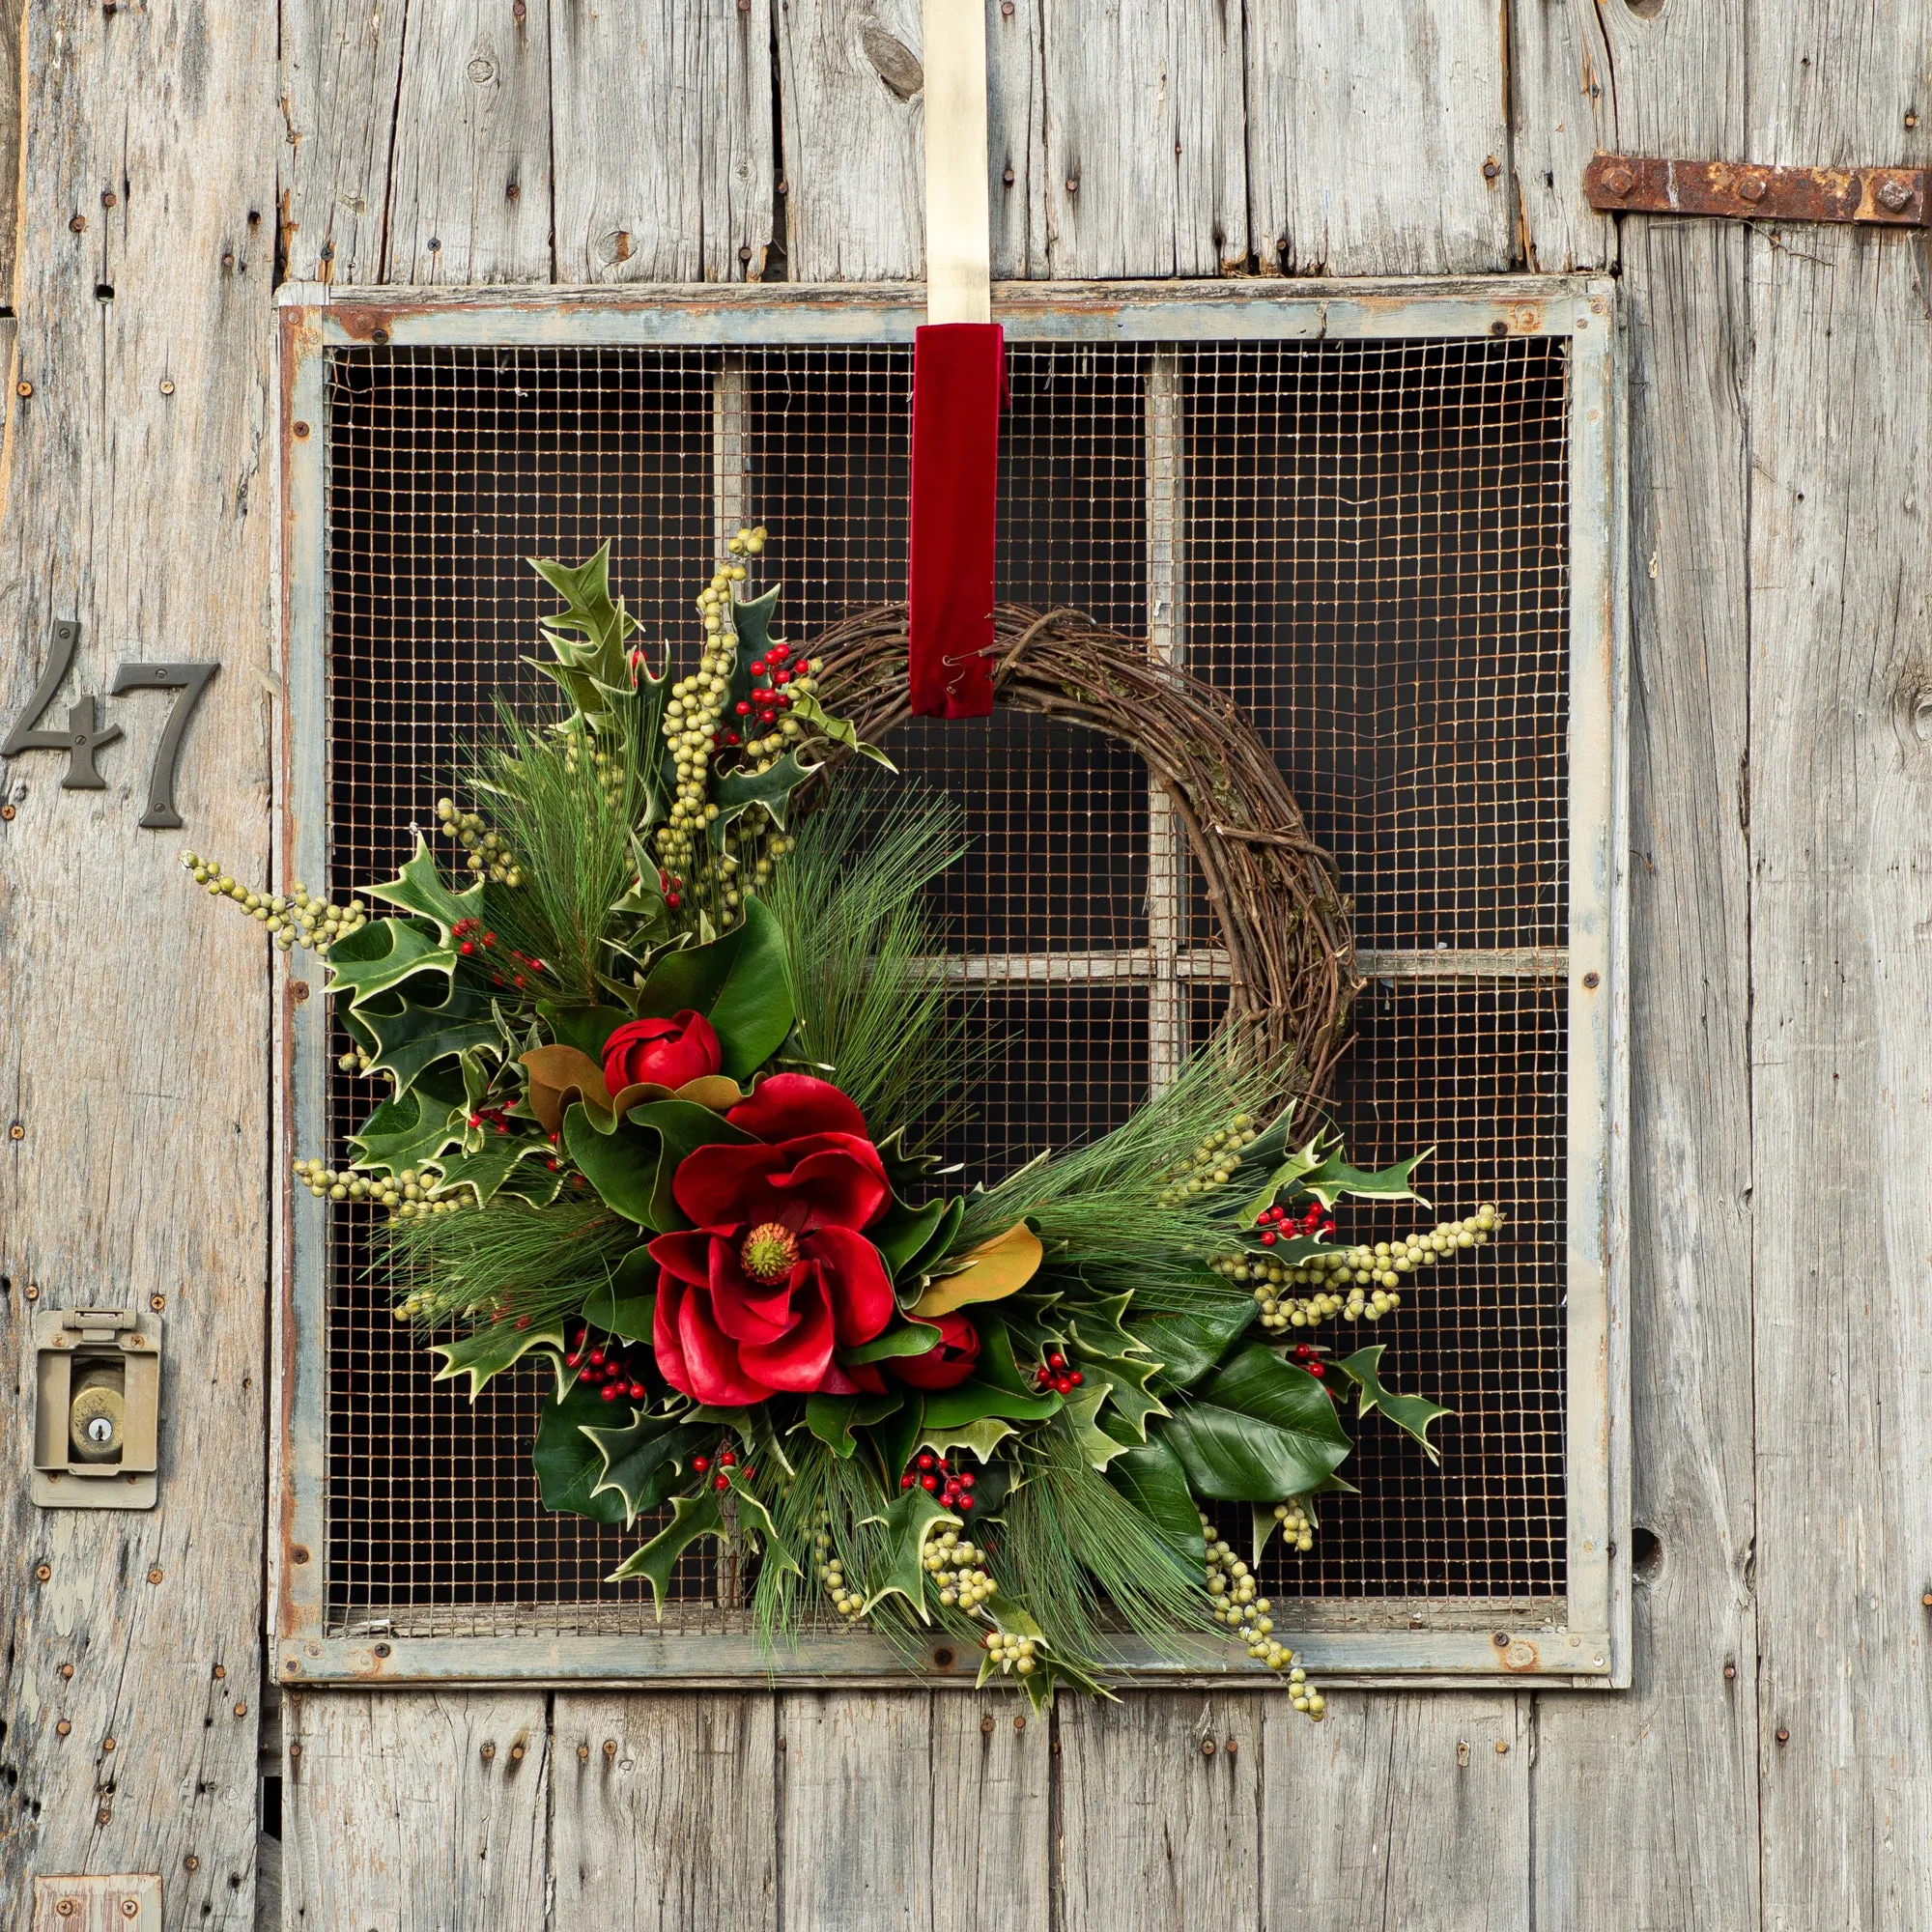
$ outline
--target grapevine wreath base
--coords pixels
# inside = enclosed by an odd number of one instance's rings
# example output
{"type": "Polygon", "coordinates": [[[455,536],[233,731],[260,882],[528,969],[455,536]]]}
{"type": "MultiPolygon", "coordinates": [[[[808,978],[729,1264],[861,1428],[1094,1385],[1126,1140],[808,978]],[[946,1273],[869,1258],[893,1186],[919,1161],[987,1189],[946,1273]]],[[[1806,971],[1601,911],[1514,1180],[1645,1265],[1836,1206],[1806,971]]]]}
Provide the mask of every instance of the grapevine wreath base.
{"type": "Polygon", "coordinates": [[[1123,1633],[1186,1665],[1204,1634],[1237,1639],[1313,1719],[1324,1701],[1275,1631],[1252,1569],[1274,1533],[1303,1551],[1352,1447],[1349,1425],[1378,1414],[1426,1446],[1442,1408],[1385,1385],[1381,1344],[1336,1349],[1336,1327],[1397,1315],[1414,1273],[1490,1240],[1500,1221],[1492,1207],[1373,1247],[1338,1235],[1350,1201],[1412,1202],[1415,1159],[1361,1172],[1307,1115],[1335,1052],[1351,970],[1342,904],[1263,746],[1224,699],[1071,612],[999,613],[1003,700],[1109,731],[1136,747],[1181,814],[1232,964],[1231,1021],[1168,1086],[1092,1145],[1038,1151],[1001,1179],[939,1175],[925,1146],[972,1102],[991,1026],[924,968],[941,945],[923,888],[962,854],[956,808],[903,784],[867,738],[903,712],[903,613],[862,612],[807,654],[771,634],[778,590],[742,595],[764,532],[742,530],[696,597],[696,660],[679,675],[610,592],[606,551],[581,565],[535,564],[563,606],[541,626],[561,705],[540,724],[509,710],[464,751],[437,822],[455,849],[443,865],[421,835],[401,873],[339,906],[307,891],[250,891],[205,855],[184,855],[195,882],[327,964],[345,1071],[371,1079],[380,1097],[342,1156],[295,1163],[312,1193],[371,1223],[379,1280],[473,1398],[494,1377],[541,1362],[550,1381],[532,1458],[546,1505],[640,1531],[614,1578],[646,1577],[662,1608],[681,1555],[710,1537],[751,1577],[753,1614],[775,1653],[821,1614],[870,1627],[917,1658],[937,1628],[1043,1705],[1061,1684],[1100,1695],[1123,1633]],[[1217,1531],[1215,1510],[1247,1505],[1255,1530],[1245,1554],[1217,1531]]]}

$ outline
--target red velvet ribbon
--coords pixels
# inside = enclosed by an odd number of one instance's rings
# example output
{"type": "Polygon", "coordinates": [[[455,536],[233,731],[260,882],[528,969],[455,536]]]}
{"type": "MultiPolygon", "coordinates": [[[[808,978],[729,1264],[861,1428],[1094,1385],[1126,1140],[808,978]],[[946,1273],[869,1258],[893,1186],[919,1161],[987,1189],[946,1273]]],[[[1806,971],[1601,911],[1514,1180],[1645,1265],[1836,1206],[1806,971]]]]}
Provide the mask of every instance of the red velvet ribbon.
{"type": "Polygon", "coordinates": [[[908,582],[911,706],[916,715],[957,718],[988,715],[994,704],[991,660],[1000,411],[1008,400],[1003,330],[998,324],[925,325],[916,329],[911,450],[910,536],[908,582]]]}

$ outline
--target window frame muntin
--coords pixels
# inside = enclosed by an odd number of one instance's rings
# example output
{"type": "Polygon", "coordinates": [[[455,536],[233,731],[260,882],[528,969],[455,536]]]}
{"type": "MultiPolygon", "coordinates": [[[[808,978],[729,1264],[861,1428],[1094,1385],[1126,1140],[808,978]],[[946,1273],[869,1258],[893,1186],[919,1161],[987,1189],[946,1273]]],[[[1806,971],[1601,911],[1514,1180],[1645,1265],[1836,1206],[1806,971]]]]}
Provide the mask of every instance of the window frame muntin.
{"type": "MultiPolygon", "coordinates": [[[[1407,1628],[1361,1628],[1400,1613],[1398,1600],[1350,1600],[1311,1613],[1283,1634],[1325,1680],[1425,1687],[1514,1683],[1620,1690],[1632,1681],[1627,1299],[1628,1094],[1626,393],[1617,288],[1607,277],[1504,277],[1329,282],[1002,283],[994,309],[1012,341],[1163,343],[1558,335],[1570,338],[1568,1107],[1565,1404],[1567,1566],[1562,1623],[1453,1624],[1454,1599],[1412,1604],[1407,1628]]],[[[835,1633],[773,1656],[752,1635],[553,1634],[423,1637],[326,1634],[327,1208],[291,1181],[294,1153],[327,1137],[328,1076],[327,1001],[312,996],[291,954],[275,1009],[275,1435],[270,1449],[278,1524],[270,1544],[277,1678],[289,1684],[400,1682],[763,1685],[770,1682],[971,1684],[971,1661],[939,1639],[919,1672],[875,1635],[835,1633]]],[[[924,317],[923,285],[644,287],[623,291],[357,291],[290,283],[279,292],[279,669],[284,699],[275,768],[278,880],[327,876],[327,354],[339,347],[727,347],[908,344],[924,317]]],[[[1123,1645],[1125,1680],[1265,1689],[1274,1680],[1218,1645],[1184,1668],[1123,1645]]],[[[1403,956],[1370,955],[1366,970],[1383,973],[1403,956]]]]}

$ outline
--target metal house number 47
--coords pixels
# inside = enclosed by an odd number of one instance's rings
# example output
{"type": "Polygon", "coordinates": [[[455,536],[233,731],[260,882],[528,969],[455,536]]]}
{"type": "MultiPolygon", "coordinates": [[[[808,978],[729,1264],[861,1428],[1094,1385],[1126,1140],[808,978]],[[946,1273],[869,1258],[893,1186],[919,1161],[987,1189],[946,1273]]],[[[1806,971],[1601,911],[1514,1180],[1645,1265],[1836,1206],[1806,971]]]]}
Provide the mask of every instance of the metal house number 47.
{"type": "MultiPolygon", "coordinates": [[[[54,646],[44,670],[22,714],[0,745],[0,757],[10,758],[27,751],[67,751],[70,767],[61,781],[63,789],[104,789],[106,784],[95,762],[98,752],[125,735],[118,724],[100,723],[97,696],[83,696],[69,707],[66,730],[34,728],[67,675],[78,641],[78,620],[60,620],[54,626],[54,646]]],[[[174,804],[175,776],[185,728],[206,688],[219,668],[215,661],[188,661],[157,664],[124,664],[118,668],[109,695],[118,696],[144,689],[180,692],[163,729],[151,769],[148,806],[138,824],[144,829],[179,829],[185,824],[174,804]]]]}

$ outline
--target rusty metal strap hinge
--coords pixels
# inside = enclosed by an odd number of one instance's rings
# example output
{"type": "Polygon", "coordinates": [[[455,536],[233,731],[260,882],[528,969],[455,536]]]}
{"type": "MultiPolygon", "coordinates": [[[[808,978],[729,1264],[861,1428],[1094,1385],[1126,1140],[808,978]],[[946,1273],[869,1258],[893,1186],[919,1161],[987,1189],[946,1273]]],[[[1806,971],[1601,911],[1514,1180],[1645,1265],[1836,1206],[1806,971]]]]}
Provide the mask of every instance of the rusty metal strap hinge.
{"type": "Polygon", "coordinates": [[[1599,211],[1915,227],[1931,227],[1932,171],[1910,168],[1809,168],[1641,157],[1599,153],[1586,167],[1583,180],[1590,206],[1599,211]]]}

